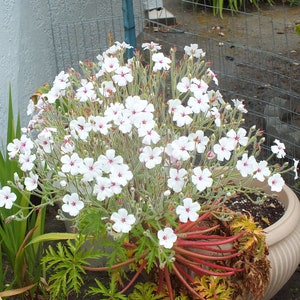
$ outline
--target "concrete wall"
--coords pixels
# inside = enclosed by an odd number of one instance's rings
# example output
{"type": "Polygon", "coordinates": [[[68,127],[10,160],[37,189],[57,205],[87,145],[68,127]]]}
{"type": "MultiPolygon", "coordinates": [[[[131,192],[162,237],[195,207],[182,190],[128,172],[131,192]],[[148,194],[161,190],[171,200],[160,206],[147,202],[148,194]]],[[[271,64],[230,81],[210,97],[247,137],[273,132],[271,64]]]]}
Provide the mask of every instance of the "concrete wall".
{"type": "MultiPolygon", "coordinates": [[[[6,135],[8,86],[11,81],[15,112],[20,111],[23,126],[27,124],[26,109],[30,95],[40,86],[46,82],[52,83],[55,76],[60,70],[72,65],[77,64],[78,60],[92,59],[108,46],[108,33],[112,32],[115,40],[124,41],[122,10],[122,0],[0,0],[0,122],[2,126],[0,133],[0,141],[4,140],[6,135]]],[[[142,20],[143,13],[142,0],[134,0],[137,35],[143,28],[142,20]]]]}

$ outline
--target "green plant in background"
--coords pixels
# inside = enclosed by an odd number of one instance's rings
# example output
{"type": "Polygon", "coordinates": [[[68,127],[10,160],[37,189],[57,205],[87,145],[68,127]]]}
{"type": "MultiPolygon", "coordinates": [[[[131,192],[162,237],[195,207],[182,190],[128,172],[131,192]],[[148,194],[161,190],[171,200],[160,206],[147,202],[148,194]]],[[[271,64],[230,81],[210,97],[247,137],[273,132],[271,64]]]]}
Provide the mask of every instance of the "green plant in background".
{"type": "Polygon", "coordinates": [[[295,24],[294,29],[295,33],[300,36],[300,22],[299,24],[295,24]]]}
{"type": "MultiPolygon", "coordinates": [[[[16,205],[9,210],[5,206],[3,202],[0,208],[0,249],[1,261],[0,290],[9,289],[9,293],[1,292],[0,297],[27,293],[27,299],[33,295],[41,276],[41,266],[39,262],[41,254],[41,244],[33,244],[27,247],[28,242],[44,232],[45,213],[45,209],[40,209],[33,211],[30,207],[30,199],[31,193],[27,191],[22,192],[12,188],[12,191],[17,195],[16,205]],[[19,209],[19,207],[23,207],[22,213],[26,218],[19,222],[13,222],[14,215],[19,209]]],[[[10,159],[7,150],[2,153],[0,150],[0,187],[6,186],[8,182],[14,181],[17,176],[22,176],[22,172],[18,166],[17,162],[10,159]]],[[[9,85],[9,103],[7,127],[7,137],[6,146],[14,140],[20,138],[21,133],[20,118],[18,113],[16,125],[14,118],[11,87],[9,85]]]]}
{"type": "MultiPolygon", "coordinates": [[[[260,4],[258,0],[250,0],[246,1],[242,0],[210,0],[207,2],[202,1],[198,0],[194,0],[193,2],[195,7],[196,6],[202,4],[207,3],[212,6],[213,11],[214,15],[220,16],[222,19],[224,10],[228,10],[232,13],[235,13],[239,11],[243,6],[248,4],[253,5],[258,9],[259,9],[259,4],[260,4]]],[[[270,4],[268,5],[273,5],[275,1],[271,0],[267,0],[263,2],[270,4]]]]}

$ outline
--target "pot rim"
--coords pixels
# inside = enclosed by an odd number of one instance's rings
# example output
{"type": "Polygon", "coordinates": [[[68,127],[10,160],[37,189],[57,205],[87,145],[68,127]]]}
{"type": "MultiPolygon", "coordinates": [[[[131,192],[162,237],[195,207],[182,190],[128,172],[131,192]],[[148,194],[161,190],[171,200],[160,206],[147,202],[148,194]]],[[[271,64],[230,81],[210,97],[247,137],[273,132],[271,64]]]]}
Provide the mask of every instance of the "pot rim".
{"type": "Polygon", "coordinates": [[[296,227],[300,222],[300,203],[298,198],[291,188],[286,185],[285,184],[282,190],[278,195],[278,199],[284,206],[286,210],[283,216],[276,222],[270,226],[264,229],[266,236],[267,245],[269,246],[273,245],[282,240],[292,232],[293,232],[296,227]]]}

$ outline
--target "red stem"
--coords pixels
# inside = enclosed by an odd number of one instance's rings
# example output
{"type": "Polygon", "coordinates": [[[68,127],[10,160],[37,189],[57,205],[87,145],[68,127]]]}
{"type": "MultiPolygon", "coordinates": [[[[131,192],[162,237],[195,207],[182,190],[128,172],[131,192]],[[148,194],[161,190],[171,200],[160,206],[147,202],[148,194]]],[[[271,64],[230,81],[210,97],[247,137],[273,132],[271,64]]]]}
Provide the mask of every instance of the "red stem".
{"type": "Polygon", "coordinates": [[[182,266],[181,267],[181,263],[177,263],[177,268],[180,272],[184,278],[186,278],[190,283],[191,281],[191,283],[195,281],[195,279],[190,275],[192,274],[188,273],[184,265],[182,266]]]}
{"type": "Polygon", "coordinates": [[[170,275],[167,264],[164,268],[164,272],[166,281],[167,288],[169,293],[169,298],[170,300],[174,300],[173,291],[171,283],[170,275]]]}
{"type": "Polygon", "coordinates": [[[191,260],[190,258],[186,259],[186,258],[180,255],[181,258],[186,260],[186,264],[191,264],[196,265],[196,263],[201,265],[205,265],[212,268],[217,269],[219,269],[227,271],[240,272],[245,270],[242,268],[235,268],[229,267],[214,263],[205,260],[197,259],[199,258],[194,258],[191,260]]]}
{"type": "Polygon", "coordinates": [[[209,212],[207,212],[205,213],[198,218],[195,222],[190,222],[181,224],[176,232],[181,233],[187,232],[189,230],[195,226],[200,222],[205,219],[211,216],[211,213],[209,212]]]}
{"type": "Polygon", "coordinates": [[[184,235],[183,238],[181,234],[176,235],[181,239],[184,240],[202,240],[215,239],[222,240],[227,238],[226,236],[214,235],[208,235],[196,234],[190,233],[192,234],[186,237],[184,235]]]}
{"type": "Polygon", "coordinates": [[[202,266],[192,264],[184,258],[178,255],[175,256],[177,260],[183,264],[188,268],[195,272],[200,277],[204,275],[221,276],[230,276],[235,274],[235,272],[234,271],[222,272],[224,273],[219,272],[215,272],[201,267],[202,266]]]}
{"type": "Polygon", "coordinates": [[[203,253],[191,251],[177,246],[173,246],[173,250],[177,253],[175,255],[178,253],[183,254],[189,257],[195,257],[200,259],[213,260],[223,260],[230,259],[239,255],[240,255],[240,252],[238,252],[228,255],[217,256],[211,255],[201,254],[203,253]]]}
{"type": "Polygon", "coordinates": [[[159,277],[158,281],[157,294],[160,294],[162,289],[163,283],[164,272],[160,267],[159,270],[159,277]]]}
{"type": "Polygon", "coordinates": [[[147,260],[144,260],[142,264],[140,266],[136,273],[130,281],[124,288],[120,293],[122,293],[122,294],[126,292],[135,281],[140,274],[143,270],[147,263],[147,260]]]}
{"type": "Polygon", "coordinates": [[[213,252],[218,253],[233,253],[237,251],[237,250],[233,248],[229,249],[225,249],[217,248],[215,247],[217,246],[211,247],[202,246],[201,249],[205,251],[213,252]]]}
{"type": "MultiPolygon", "coordinates": [[[[204,240],[196,241],[195,240],[189,241],[191,240],[178,239],[176,243],[177,246],[197,247],[206,246],[216,246],[224,244],[230,243],[238,239],[242,236],[243,236],[243,232],[238,234],[231,237],[219,237],[217,241],[202,241],[204,240]]],[[[208,236],[206,236],[205,239],[213,239],[208,236]]]]}
{"type": "Polygon", "coordinates": [[[203,237],[205,233],[208,233],[215,230],[219,228],[219,225],[214,226],[209,228],[204,229],[200,229],[200,227],[193,231],[182,233],[178,233],[177,236],[179,236],[179,237],[184,239],[185,238],[193,238],[190,236],[197,235],[203,235],[203,237]]]}
{"type": "Polygon", "coordinates": [[[200,295],[190,286],[185,279],[181,274],[177,267],[178,264],[175,262],[173,265],[173,270],[176,275],[183,284],[192,294],[193,295],[199,299],[204,300],[204,298],[200,295]]]}

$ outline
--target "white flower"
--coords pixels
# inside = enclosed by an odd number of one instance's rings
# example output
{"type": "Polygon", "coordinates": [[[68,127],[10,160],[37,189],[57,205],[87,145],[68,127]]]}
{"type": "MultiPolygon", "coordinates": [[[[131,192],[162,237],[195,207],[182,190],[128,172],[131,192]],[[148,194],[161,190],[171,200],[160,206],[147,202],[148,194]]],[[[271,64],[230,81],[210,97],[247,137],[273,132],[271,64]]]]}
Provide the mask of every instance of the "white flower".
{"type": "Polygon", "coordinates": [[[26,153],[31,151],[32,148],[33,150],[34,145],[32,140],[25,135],[22,135],[20,141],[19,148],[19,152],[22,153],[26,153]]]}
{"type": "Polygon", "coordinates": [[[247,132],[244,128],[239,128],[237,132],[233,129],[229,130],[226,135],[233,143],[235,147],[239,144],[243,146],[246,146],[248,142],[248,137],[246,136],[247,132]]]}
{"type": "Polygon", "coordinates": [[[275,139],[274,142],[276,145],[271,146],[271,150],[275,155],[276,153],[277,158],[284,158],[286,155],[285,151],[285,147],[284,143],[282,143],[277,139],[275,139]]]}
{"type": "Polygon", "coordinates": [[[101,201],[105,200],[105,199],[113,196],[114,194],[113,188],[112,190],[111,187],[111,181],[109,178],[105,177],[98,176],[96,179],[96,183],[94,185],[93,194],[96,195],[97,200],[101,201]]]}
{"type": "Polygon", "coordinates": [[[298,168],[299,160],[293,159],[294,161],[294,174],[295,172],[294,180],[297,180],[298,178],[298,168]]]}
{"type": "Polygon", "coordinates": [[[26,188],[26,190],[31,191],[35,190],[38,186],[38,175],[31,172],[29,173],[29,177],[25,177],[24,183],[26,188]]]}
{"type": "Polygon", "coordinates": [[[128,212],[126,209],[122,208],[121,207],[118,211],[113,213],[110,218],[114,223],[112,226],[112,227],[116,232],[121,233],[119,232],[126,233],[127,233],[132,229],[132,225],[136,222],[136,219],[134,215],[132,214],[128,214],[128,212]]]}
{"type": "Polygon", "coordinates": [[[80,210],[84,208],[84,204],[79,198],[78,194],[77,193],[73,193],[70,195],[71,194],[66,194],[62,199],[64,204],[62,206],[62,210],[67,213],[71,216],[76,216],[79,214],[80,210]]]}
{"type": "Polygon", "coordinates": [[[39,146],[42,147],[42,148],[45,153],[51,153],[52,149],[52,145],[54,141],[53,142],[52,132],[56,132],[57,131],[56,128],[46,128],[41,132],[39,133],[36,141],[39,146]]]}
{"type": "Polygon", "coordinates": [[[14,139],[12,142],[7,145],[7,149],[9,156],[10,159],[14,159],[19,153],[21,145],[21,141],[18,139],[14,139]]]}
{"type": "Polygon", "coordinates": [[[10,209],[17,198],[16,194],[12,192],[11,193],[11,189],[9,186],[5,186],[1,189],[0,190],[0,207],[5,207],[6,209],[10,209]]]}
{"type": "Polygon", "coordinates": [[[171,147],[167,147],[166,152],[168,155],[176,159],[177,160],[187,161],[190,157],[189,151],[193,151],[195,149],[195,145],[194,141],[189,140],[188,137],[184,136],[182,136],[175,140],[171,143],[171,147]]]}
{"type": "Polygon", "coordinates": [[[65,71],[61,71],[55,78],[55,80],[53,82],[53,86],[54,86],[59,90],[65,90],[66,88],[66,87],[70,86],[69,78],[69,74],[64,72],[65,71]]]}
{"type": "Polygon", "coordinates": [[[229,160],[231,156],[231,152],[234,148],[234,144],[231,139],[224,137],[219,140],[219,143],[214,145],[213,149],[217,156],[217,159],[220,161],[224,161],[224,159],[229,160]]]}
{"type": "Polygon", "coordinates": [[[169,101],[168,99],[169,113],[175,113],[175,112],[178,106],[179,107],[181,104],[181,100],[177,99],[170,99],[169,101]]]}
{"type": "Polygon", "coordinates": [[[185,52],[188,56],[198,58],[203,58],[205,55],[205,51],[204,53],[202,49],[198,49],[198,44],[192,44],[189,46],[185,46],[184,49],[185,52]]]}
{"type": "Polygon", "coordinates": [[[110,121],[111,120],[107,117],[95,116],[90,116],[88,119],[88,121],[91,125],[91,129],[95,132],[99,132],[104,135],[107,135],[109,131],[109,129],[113,126],[109,123],[110,121]]]}
{"type": "Polygon", "coordinates": [[[193,222],[197,220],[199,215],[197,212],[199,211],[201,207],[199,203],[197,202],[193,202],[191,198],[186,198],[182,200],[183,204],[184,205],[178,205],[176,208],[176,214],[179,215],[179,220],[184,223],[185,223],[189,220],[193,222]]]}
{"type": "Polygon", "coordinates": [[[158,52],[156,51],[161,50],[161,46],[159,44],[152,42],[148,43],[143,43],[142,46],[143,50],[146,50],[147,49],[153,52],[158,52]]]}
{"type": "Polygon", "coordinates": [[[130,71],[132,70],[125,66],[122,66],[115,70],[115,75],[112,76],[113,81],[119,86],[126,86],[128,82],[132,82],[133,80],[132,72],[130,71]]]}
{"type": "Polygon", "coordinates": [[[85,119],[82,115],[75,120],[72,120],[69,125],[71,131],[71,135],[75,138],[77,139],[78,137],[84,141],[87,139],[92,128],[91,124],[88,121],[87,123],[85,119]]]}
{"type": "Polygon", "coordinates": [[[211,177],[212,173],[210,172],[208,168],[206,168],[202,170],[201,167],[197,167],[193,169],[192,181],[195,185],[198,191],[202,192],[203,191],[207,188],[212,186],[213,180],[211,177]]]}
{"type": "Polygon", "coordinates": [[[92,181],[96,178],[102,175],[102,171],[101,168],[102,164],[98,161],[94,162],[94,159],[89,157],[87,157],[83,159],[83,163],[81,166],[80,171],[82,175],[83,173],[83,182],[88,182],[92,181]]]}
{"type": "Polygon", "coordinates": [[[129,169],[128,165],[124,164],[116,166],[115,166],[111,168],[111,173],[110,177],[112,181],[114,181],[118,182],[121,186],[125,186],[128,182],[129,181],[133,178],[133,174],[132,173],[129,169]]]}
{"type": "Polygon", "coordinates": [[[122,190],[122,187],[119,182],[115,181],[115,179],[113,178],[111,178],[111,173],[109,178],[110,180],[110,184],[108,188],[109,188],[110,192],[114,195],[120,194],[122,190]]]}
{"type": "Polygon", "coordinates": [[[218,80],[216,75],[209,67],[206,71],[206,75],[212,79],[217,86],[218,84],[218,80]]]}
{"type": "Polygon", "coordinates": [[[26,153],[24,154],[20,154],[18,162],[21,164],[21,170],[25,172],[28,171],[32,170],[34,166],[34,162],[36,158],[36,155],[34,154],[26,153]]]}
{"type": "Polygon", "coordinates": [[[271,191],[277,192],[280,192],[282,189],[285,183],[281,175],[279,174],[275,174],[270,177],[269,176],[268,183],[269,187],[270,185],[271,191]]]}
{"type": "Polygon", "coordinates": [[[248,112],[246,108],[245,110],[245,106],[242,101],[240,101],[237,99],[232,99],[232,103],[233,102],[235,107],[241,112],[243,113],[247,113],[248,112]]]}
{"type": "Polygon", "coordinates": [[[162,147],[156,147],[153,149],[149,146],[145,146],[142,150],[142,152],[139,157],[139,160],[144,163],[147,168],[150,169],[154,168],[157,165],[161,163],[162,159],[162,157],[160,156],[162,152],[162,147]]]}
{"type": "Polygon", "coordinates": [[[194,97],[191,96],[188,101],[187,103],[190,108],[191,108],[192,112],[196,113],[197,114],[201,112],[205,112],[204,113],[208,111],[210,106],[209,105],[209,100],[208,95],[198,91],[194,92],[194,97]]]}
{"type": "Polygon", "coordinates": [[[203,80],[202,79],[200,80],[196,78],[192,78],[191,82],[190,91],[194,93],[202,93],[202,94],[206,93],[206,92],[208,88],[208,84],[203,80]]]}
{"type": "Polygon", "coordinates": [[[267,161],[263,160],[264,161],[260,161],[257,165],[257,170],[256,168],[255,173],[252,177],[262,182],[264,181],[266,177],[269,177],[271,173],[269,167],[268,169],[268,165],[267,161]]]}
{"type": "Polygon", "coordinates": [[[124,109],[124,105],[121,103],[110,103],[109,107],[105,110],[104,114],[109,120],[114,121],[118,119],[124,109]]]}
{"type": "Polygon", "coordinates": [[[156,72],[163,69],[165,70],[169,70],[170,68],[171,61],[167,56],[166,58],[162,52],[158,52],[160,53],[155,53],[152,55],[152,59],[154,63],[155,63],[153,67],[153,71],[156,72]]]}
{"type": "Polygon", "coordinates": [[[123,110],[114,121],[114,122],[118,127],[121,132],[125,134],[128,133],[130,133],[132,129],[132,123],[130,117],[130,112],[127,110],[123,110]]]}
{"type": "Polygon", "coordinates": [[[116,91],[116,89],[112,81],[103,81],[100,86],[99,91],[104,97],[108,97],[113,96],[113,95],[116,91]]]}
{"type": "Polygon", "coordinates": [[[64,135],[64,139],[63,142],[61,146],[61,149],[62,153],[67,154],[67,153],[71,153],[73,152],[75,148],[74,143],[72,140],[70,135],[66,135],[65,137],[64,135]]]}
{"type": "Polygon", "coordinates": [[[214,117],[214,121],[216,126],[219,127],[221,126],[221,115],[217,108],[216,107],[212,107],[211,111],[210,109],[210,114],[214,117]]]}
{"type": "Polygon", "coordinates": [[[192,110],[189,106],[186,107],[182,105],[178,105],[173,115],[173,121],[175,121],[178,127],[182,127],[182,126],[191,124],[193,120],[189,115],[191,115],[193,111],[192,110]]]}
{"type": "Polygon", "coordinates": [[[120,65],[119,66],[119,62],[118,58],[109,56],[106,56],[104,59],[102,66],[103,71],[105,71],[109,73],[114,71],[118,69],[120,65]]]}
{"type": "Polygon", "coordinates": [[[179,169],[170,168],[169,175],[170,178],[168,179],[167,184],[169,188],[170,188],[177,193],[181,191],[184,185],[185,181],[185,176],[186,176],[188,172],[184,169],[179,169]]]}
{"type": "Polygon", "coordinates": [[[73,153],[71,156],[67,155],[67,154],[62,156],[60,160],[62,164],[61,171],[64,173],[71,173],[71,175],[76,175],[80,173],[80,170],[82,166],[82,160],[78,155],[77,153],[73,153]]]}
{"type": "Polygon", "coordinates": [[[206,136],[205,136],[203,131],[201,130],[197,130],[196,133],[190,133],[188,137],[188,139],[194,141],[196,146],[196,149],[198,153],[204,153],[207,145],[209,141],[209,138],[206,136]]]}
{"type": "Polygon", "coordinates": [[[190,83],[191,85],[189,78],[187,77],[183,77],[179,83],[177,85],[177,90],[182,93],[183,93],[187,92],[190,88],[190,83]]]}
{"type": "Polygon", "coordinates": [[[80,102],[85,102],[89,100],[94,100],[96,99],[96,95],[93,84],[92,82],[88,82],[86,79],[82,79],[81,81],[81,85],[82,85],[78,90],[77,88],[76,97],[80,102]]]}
{"type": "Polygon", "coordinates": [[[35,109],[35,105],[32,99],[30,99],[28,104],[27,107],[27,112],[26,110],[27,116],[28,116],[32,115],[35,109]]]}
{"type": "MultiPolygon", "coordinates": [[[[258,167],[258,164],[254,156],[250,156],[249,158],[247,153],[245,153],[242,155],[242,159],[238,160],[236,164],[236,166],[237,170],[241,172],[242,177],[246,177],[249,175],[253,175],[254,172],[257,171],[258,167]]],[[[259,175],[257,179],[261,178],[260,177],[259,175]]]]}
{"type": "Polygon", "coordinates": [[[113,149],[108,149],[107,151],[106,149],[105,155],[101,155],[98,157],[98,161],[100,164],[102,170],[107,173],[111,172],[111,169],[116,166],[123,164],[123,159],[120,155],[116,156],[115,154],[115,150],[113,149]]]}
{"type": "Polygon", "coordinates": [[[159,143],[158,142],[161,138],[159,134],[154,130],[152,129],[148,129],[148,128],[143,126],[138,129],[138,133],[139,137],[143,137],[142,142],[142,143],[146,145],[150,145],[151,143],[155,144],[159,143]]]}
{"type": "Polygon", "coordinates": [[[176,241],[177,240],[177,236],[174,232],[172,228],[168,227],[167,227],[162,230],[160,230],[157,232],[157,236],[159,240],[159,245],[162,246],[167,249],[171,249],[176,241]]]}
{"type": "Polygon", "coordinates": [[[209,97],[210,104],[213,106],[218,106],[220,103],[221,105],[225,104],[225,102],[222,95],[219,90],[215,91],[213,90],[209,90],[207,93],[209,97]]]}
{"type": "Polygon", "coordinates": [[[49,103],[51,104],[56,102],[55,101],[61,96],[61,91],[59,87],[55,86],[53,86],[48,93],[42,95],[42,96],[47,98],[49,103]]]}

